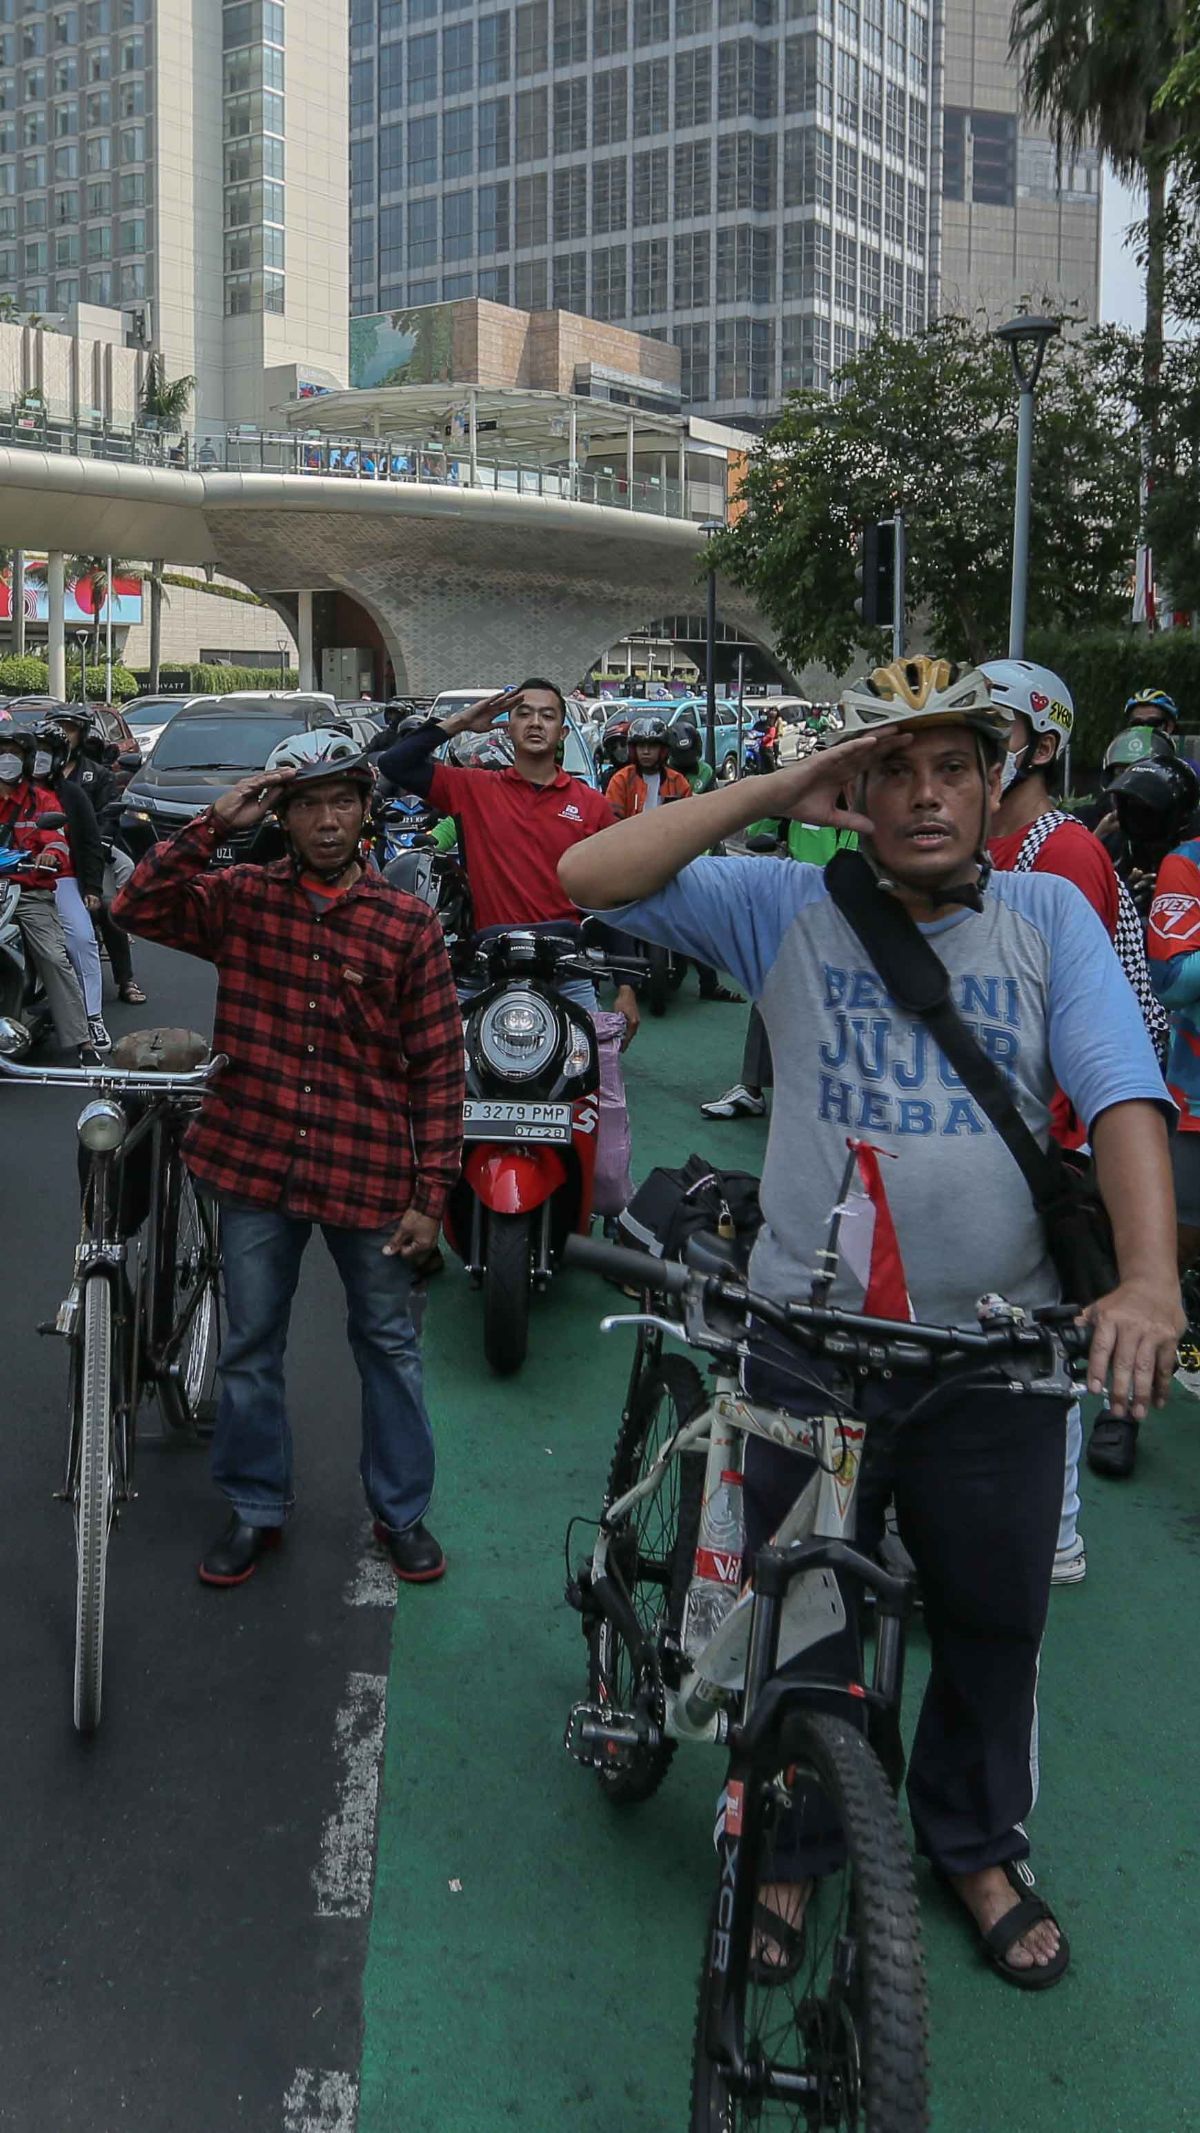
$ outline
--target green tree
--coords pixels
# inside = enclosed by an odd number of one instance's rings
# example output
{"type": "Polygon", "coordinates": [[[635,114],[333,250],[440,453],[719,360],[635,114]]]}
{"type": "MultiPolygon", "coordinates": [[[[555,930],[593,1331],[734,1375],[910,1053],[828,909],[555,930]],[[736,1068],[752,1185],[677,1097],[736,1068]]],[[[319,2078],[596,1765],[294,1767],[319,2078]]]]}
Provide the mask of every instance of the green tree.
{"type": "Polygon", "coordinates": [[[1051,122],[1061,148],[1097,144],[1126,181],[1143,183],[1147,191],[1145,331],[1142,354],[1147,403],[1147,449],[1151,466],[1155,465],[1155,400],[1163,358],[1168,236],[1168,180],[1182,132],[1178,109],[1162,95],[1182,50],[1184,0],[1014,0],[1009,50],[1020,66],[1024,99],[1032,115],[1051,122]]]}
{"type": "MultiPolygon", "coordinates": [[[[746,509],[734,525],[712,543],[713,564],[752,594],[773,625],[781,654],[794,667],[816,659],[840,671],[862,644],[877,653],[884,647],[883,633],[864,631],[854,612],[857,535],[863,524],[903,507],[907,526],[909,610],[922,612],[923,632],[940,651],[974,660],[995,654],[1006,643],[1010,580],[1016,418],[1009,357],[984,326],[945,317],[909,340],[885,332],[840,372],[833,402],[814,394],[794,394],[753,459],[742,492],[746,509]]],[[[1051,345],[1039,389],[1032,504],[1029,618],[1031,625],[1099,623],[1117,619],[1126,599],[1137,524],[1138,456],[1136,417],[1123,391],[1129,362],[1127,339],[1108,329],[1051,345]]]]}
{"type": "Polygon", "coordinates": [[[195,375],[188,375],[168,382],[164,357],[156,353],[150,356],[143,385],[140,414],[143,424],[156,427],[167,435],[181,432],[190,409],[197,382],[195,375]]]}

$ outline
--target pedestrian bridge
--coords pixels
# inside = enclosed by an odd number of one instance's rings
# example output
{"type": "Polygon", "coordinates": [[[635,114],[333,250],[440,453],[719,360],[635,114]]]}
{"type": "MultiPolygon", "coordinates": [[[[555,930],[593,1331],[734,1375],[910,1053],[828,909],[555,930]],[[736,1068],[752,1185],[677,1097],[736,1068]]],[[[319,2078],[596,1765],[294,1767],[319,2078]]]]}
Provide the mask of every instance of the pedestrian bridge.
{"type": "MultiPolygon", "coordinates": [[[[346,595],[366,612],[390,656],[399,692],[420,695],[542,671],[572,687],[611,643],[660,616],[699,607],[705,530],[689,513],[710,494],[689,489],[684,453],[645,472],[630,419],[627,456],[608,470],[526,464],[473,436],[470,449],[403,447],[381,439],[229,434],[170,446],[151,431],[90,431],[37,418],[21,429],[12,417],[0,423],[0,546],[45,550],[51,557],[51,675],[63,633],[53,557],[65,550],[212,567],[246,584],[285,614],[300,646],[302,686],[316,681],[321,644],[357,642],[335,596],[346,595]]],[[[767,626],[744,595],[722,588],[721,617],[753,641],[769,646],[767,626]]],[[[724,481],[710,495],[724,517],[724,481]]]]}

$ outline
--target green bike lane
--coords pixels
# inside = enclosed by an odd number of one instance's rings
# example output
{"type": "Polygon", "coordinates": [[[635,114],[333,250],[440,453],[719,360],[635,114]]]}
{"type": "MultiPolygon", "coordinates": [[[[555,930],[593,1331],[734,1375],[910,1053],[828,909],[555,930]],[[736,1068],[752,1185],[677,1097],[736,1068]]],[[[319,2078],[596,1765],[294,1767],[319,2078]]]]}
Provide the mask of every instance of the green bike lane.
{"type": "MultiPolygon", "coordinates": [[[[451,1560],[443,1586],[399,1595],[393,1639],[373,1910],[365,1981],[358,2133],[498,2133],[680,2133],[686,2126],[695,1989],[713,1872],[712,1810],[722,1771],[717,1751],[682,1748],[656,1800],[616,1812],[560,1746],[568,1706],[584,1693],[583,1637],[563,1598],[566,1525],[598,1511],[630,1357],[632,1336],[598,1332],[618,1292],[577,1274],[536,1305],[530,1362],[517,1381],[494,1381],[482,1367],[478,1303],[454,1271],[436,1286],[427,1323],[430,1386],[441,1459],[435,1525],[451,1560]]],[[[1054,1594],[1040,1680],[1042,1795],[1031,1822],[1034,1863],[1073,1940],[1073,1970],[1050,1995],[1017,1994],[982,1965],[961,1916],[921,1869],[919,1883],[929,1962],[934,2133],[1177,2133],[1200,2126],[1194,2075],[1200,1959],[1193,1923],[1197,1892],[1195,1625],[1200,1607],[1200,1406],[1181,1394],[1147,1428],[1137,1477],[1123,1488],[1083,1481],[1088,1581],[1054,1594]]],[[[699,1006],[691,981],[663,1023],[646,1023],[628,1062],[637,1174],[696,1148],[734,1167],[761,1167],[761,1124],[706,1125],[695,1105],[735,1079],[745,1019],[736,1009],[699,1006]]],[[[919,1626],[910,1651],[910,1716],[926,1661],[919,1626]]],[[[573,1562],[590,1546],[584,1525],[573,1536],[573,1562]]]]}

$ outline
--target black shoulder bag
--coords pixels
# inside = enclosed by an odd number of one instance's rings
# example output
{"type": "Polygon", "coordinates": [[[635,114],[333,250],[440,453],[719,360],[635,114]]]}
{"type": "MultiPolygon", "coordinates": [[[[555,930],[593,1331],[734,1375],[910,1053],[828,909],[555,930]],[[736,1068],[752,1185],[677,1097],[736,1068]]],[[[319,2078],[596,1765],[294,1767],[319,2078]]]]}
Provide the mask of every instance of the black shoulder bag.
{"type": "Polygon", "coordinates": [[[1064,1298],[1082,1306],[1109,1292],[1118,1282],[1112,1227],[1091,1174],[1073,1166],[1053,1140],[1044,1151],[1020,1114],[1002,1075],[959,1017],[951,1001],[948,974],[939,957],[900,902],[881,887],[863,855],[845,850],[836,853],[823,871],[832,899],[860,940],[890,996],[903,1011],[920,1019],[1003,1141],[1022,1172],[1043,1225],[1049,1254],[1058,1274],[1064,1298]]]}

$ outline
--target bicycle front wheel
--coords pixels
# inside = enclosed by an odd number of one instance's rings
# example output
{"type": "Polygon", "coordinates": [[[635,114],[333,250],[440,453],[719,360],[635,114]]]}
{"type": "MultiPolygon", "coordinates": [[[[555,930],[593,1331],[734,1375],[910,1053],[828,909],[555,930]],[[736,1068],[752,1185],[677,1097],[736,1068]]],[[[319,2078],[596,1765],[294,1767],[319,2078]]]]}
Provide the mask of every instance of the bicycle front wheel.
{"type": "Polygon", "coordinates": [[[924,1966],[911,1861],[894,1798],[866,1737],[837,1718],[805,1711],[785,1723],[782,1745],[773,1758],[731,1778],[718,1852],[721,1873],[700,1983],[693,2070],[691,2133],[812,2133],[816,2127],[847,2133],[923,2133],[928,2124],[924,1966]],[[796,1918],[801,1888],[793,1858],[798,1809],[830,1869],[814,1879],[792,1939],[771,1940],[753,1917],[765,1890],[773,1893],[768,1907],[796,1918]]]}
{"type": "Polygon", "coordinates": [[[101,1711],[107,1550],[114,1505],[114,1478],[112,1470],[112,1356],[113,1328],[111,1287],[105,1275],[93,1274],[85,1283],[82,1302],[82,1349],[76,1383],[78,1464],[73,1486],[77,1568],[74,1697],[74,1723],[79,1733],[90,1734],[98,1727],[101,1711]]]}

